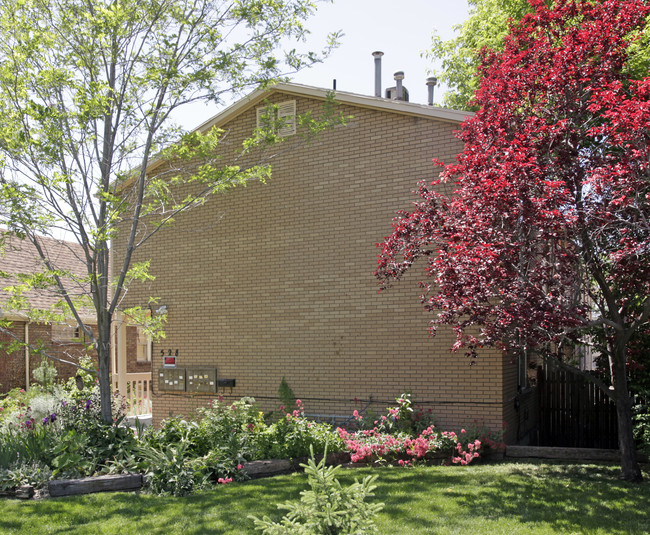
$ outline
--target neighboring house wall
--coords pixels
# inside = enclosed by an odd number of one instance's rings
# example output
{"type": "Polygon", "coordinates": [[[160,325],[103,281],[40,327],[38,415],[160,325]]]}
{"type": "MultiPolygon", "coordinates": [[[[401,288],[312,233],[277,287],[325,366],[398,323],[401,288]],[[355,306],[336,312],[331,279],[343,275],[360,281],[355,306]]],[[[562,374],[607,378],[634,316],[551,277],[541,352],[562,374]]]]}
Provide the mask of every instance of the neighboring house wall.
{"type": "MultiPolygon", "coordinates": [[[[9,292],[0,291],[0,316],[11,321],[11,332],[21,341],[27,341],[36,348],[41,347],[47,353],[56,358],[77,363],[82,356],[88,353],[97,362],[96,350],[88,348],[79,338],[79,333],[75,331],[76,327],[60,324],[38,323],[29,322],[26,333],[25,311],[16,311],[8,310],[9,292]]],[[[29,371],[26,370],[26,348],[7,352],[15,338],[5,333],[0,333],[0,394],[15,388],[27,388],[29,382],[34,382],[33,370],[39,366],[43,357],[36,350],[27,350],[29,357],[29,371]]],[[[37,254],[35,249],[28,241],[7,237],[3,252],[0,256],[0,270],[7,275],[0,280],[3,287],[15,285],[17,281],[16,274],[37,273],[43,270],[42,263],[37,254]]],[[[73,243],[45,238],[40,238],[42,247],[56,268],[71,272],[78,277],[77,282],[70,282],[70,289],[76,296],[85,290],[79,282],[85,279],[86,265],[82,260],[83,253],[79,246],[73,243]]],[[[138,361],[138,355],[142,355],[142,351],[138,352],[138,336],[136,327],[127,327],[127,373],[146,372],[151,371],[151,362],[138,361]]],[[[45,310],[56,306],[59,296],[51,289],[41,289],[28,291],[25,296],[30,307],[37,310],[45,310]]],[[[76,375],[78,369],[73,365],[49,359],[58,371],[57,380],[65,380],[76,375]]],[[[89,316],[88,311],[83,316],[89,316]]]]}
{"type": "MultiPolygon", "coordinates": [[[[26,359],[26,352],[29,356],[29,383],[35,382],[33,371],[40,366],[43,357],[36,351],[23,348],[13,352],[8,352],[7,349],[15,339],[8,334],[0,333],[0,343],[2,347],[0,351],[0,394],[15,388],[27,388],[26,359]]],[[[51,356],[67,361],[78,362],[79,358],[88,353],[84,344],[70,340],[63,339],[56,331],[53,336],[51,324],[28,323],[28,338],[30,345],[41,348],[51,356]]],[[[57,381],[62,381],[76,375],[77,369],[74,365],[49,359],[50,364],[54,365],[57,370],[57,381]]],[[[25,338],[25,321],[13,321],[11,330],[22,342],[25,338]]],[[[91,350],[90,355],[96,360],[96,353],[91,350]]]]}
{"type": "Polygon", "coordinates": [[[151,350],[147,346],[151,343],[142,339],[142,335],[139,331],[138,327],[134,326],[126,326],[127,366],[127,373],[141,373],[151,371],[151,350]]]}
{"type": "MultiPolygon", "coordinates": [[[[151,259],[152,283],[132,285],[126,300],[131,304],[144,304],[151,295],[168,307],[166,339],[154,345],[154,422],[175,414],[186,414],[212,400],[217,394],[162,393],[158,388],[157,369],[162,365],[161,351],[179,350],[178,366],[216,367],[220,378],[236,378],[236,387],[218,390],[229,399],[253,395],[264,410],[278,408],[278,388],[283,376],[309,414],[346,416],[373,400],[373,410],[381,413],[402,392],[409,392],[445,426],[486,425],[495,430],[510,422],[507,438],[512,441],[516,419],[514,401],[517,388],[516,367],[501,351],[484,350],[473,366],[462,353],[449,353],[455,338],[450,329],[440,329],[435,339],[427,331],[431,315],[422,309],[416,282],[422,277],[413,270],[390,290],[379,293],[375,277],[377,244],[391,231],[390,223],[397,209],[409,209],[418,180],[430,181],[438,175],[431,158],[452,162],[463,146],[453,135],[459,123],[343,104],[342,113],[355,116],[348,125],[323,133],[315,142],[287,152],[273,160],[273,178],[266,184],[255,182],[214,197],[204,205],[180,216],[172,227],[163,229],[138,252],[137,260],[151,259]]],[[[220,127],[228,130],[227,146],[235,146],[255,128],[256,110],[253,106],[220,127]]],[[[295,98],[299,114],[320,111],[322,102],[292,94],[274,93],[268,99],[275,103],[295,98]]],[[[125,247],[122,236],[116,240],[114,251],[125,247]]]]}

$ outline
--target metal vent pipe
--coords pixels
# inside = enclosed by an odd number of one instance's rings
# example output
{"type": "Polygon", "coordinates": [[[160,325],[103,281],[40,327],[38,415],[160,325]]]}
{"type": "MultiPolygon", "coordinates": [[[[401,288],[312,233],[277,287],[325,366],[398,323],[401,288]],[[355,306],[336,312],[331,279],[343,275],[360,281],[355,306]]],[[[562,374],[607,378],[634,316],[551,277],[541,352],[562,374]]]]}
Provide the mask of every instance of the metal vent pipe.
{"type": "Polygon", "coordinates": [[[434,102],[434,89],[437,84],[437,78],[435,77],[431,77],[427,78],[426,83],[428,90],[428,105],[433,106],[434,102]]]}
{"type": "Polygon", "coordinates": [[[375,70],[375,97],[381,97],[381,57],[385,54],[380,51],[376,51],[372,53],[374,58],[375,70]]]}
{"type": "Polygon", "coordinates": [[[397,92],[396,99],[399,100],[404,100],[403,95],[403,90],[402,81],[404,78],[404,72],[402,71],[398,71],[394,73],[394,78],[396,82],[396,94],[397,92]]]}

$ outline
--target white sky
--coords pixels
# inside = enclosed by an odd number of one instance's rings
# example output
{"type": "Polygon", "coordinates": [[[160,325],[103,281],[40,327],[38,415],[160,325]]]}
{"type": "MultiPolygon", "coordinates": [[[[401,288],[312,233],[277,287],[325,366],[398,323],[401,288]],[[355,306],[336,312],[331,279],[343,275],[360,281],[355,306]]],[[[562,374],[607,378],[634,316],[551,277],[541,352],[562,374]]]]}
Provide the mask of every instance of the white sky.
{"type": "MultiPolygon", "coordinates": [[[[323,41],[328,32],[342,30],[341,46],[324,62],[297,74],[292,81],[332,89],[332,81],[336,78],[338,90],[370,95],[374,95],[374,59],[371,52],[378,50],[384,52],[382,60],[382,91],[395,85],[393,74],[397,71],[405,71],[404,85],[410,92],[410,101],[427,104],[426,78],[430,75],[431,63],[420,55],[430,47],[432,31],[436,31],[444,40],[453,36],[452,27],[463,22],[467,17],[468,8],[466,0],[336,0],[333,4],[321,3],[316,14],[307,24],[312,33],[314,47],[323,41]]],[[[442,102],[442,91],[437,87],[433,97],[436,103],[442,102]]]]}
{"type": "MultiPolygon", "coordinates": [[[[337,0],[333,3],[318,0],[318,12],[306,23],[311,32],[305,50],[322,50],[328,33],[341,30],[344,34],[340,41],[340,45],[324,62],[302,71],[293,77],[294,82],[324,88],[331,89],[336,78],[338,90],[374,96],[374,59],[371,53],[378,50],[384,52],[382,59],[382,96],[387,87],[395,87],[393,75],[397,70],[406,73],[403,83],[409,92],[411,102],[427,104],[426,78],[431,75],[430,71],[434,66],[420,54],[430,48],[431,36],[435,30],[444,40],[454,36],[452,27],[463,22],[467,18],[468,10],[467,0],[337,0]]],[[[198,107],[182,111],[182,122],[185,128],[192,129],[220,111],[212,106],[196,105],[198,107]]],[[[434,91],[434,100],[437,105],[441,105],[444,89],[439,86],[434,91]]]]}

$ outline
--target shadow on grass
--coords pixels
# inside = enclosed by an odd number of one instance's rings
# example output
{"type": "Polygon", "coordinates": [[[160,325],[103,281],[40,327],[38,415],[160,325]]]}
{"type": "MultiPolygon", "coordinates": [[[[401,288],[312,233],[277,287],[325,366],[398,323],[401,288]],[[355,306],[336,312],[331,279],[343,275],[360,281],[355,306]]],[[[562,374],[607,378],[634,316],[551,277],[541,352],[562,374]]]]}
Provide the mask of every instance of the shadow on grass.
{"type": "Polygon", "coordinates": [[[544,463],[509,463],[501,465],[415,469],[406,474],[402,470],[381,470],[376,500],[385,502],[384,514],[394,526],[408,526],[415,533],[428,529],[432,532],[462,532],[474,525],[484,525],[492,521],[511,522],[525,530],[525,526],[545,526],[551,532],[593,533],[600,529],[602,533],[650,533],[650,485],[647,481],[650,474],[645,473],[646,483],[631,484],[617,479],[619,468],[615,466],[544,463]]]}
{"type": "Polygon", "coordinates": [[[214,490],[180,498],[155,496],[141,493],[106,493],[27,502],[6,501],[13,506],[10,515],[0,515],[0,533],[31,533],[48,534],[79,533],[136,534],[141,535],[158,533],[201,534],[232,534],[253,532],[253,523],[247,515],[280,517],[275,504],[296,498],[307,482],[303,477],[283,476],[275,478],[221,486],[214,490]]]}
{"type": "MultiPolygon", "coordinates": [[[[344,470],[340,472],[341,483],[346,484],[369,475],[378,475],[377,488],[372,501],[386,504],[378,519],[380,533],[526,533],[530,531],[564,533],[650,533],[650,483],[630,484],[617,480],[618,466],[521,462],[461,467],[392,468],[344,470]]],[[[182,498],[163,497],[134,493],[115,493],[25,502],[10,500],[2,504],[3,513],[0,517],[0,533],[87,534],[230,534],[255,533],[249,514],[279,520],[283,513],[277,509],[277,504],[299,499],[299,493],[308,487],[304,473],[228,485],[182,498]]]]}

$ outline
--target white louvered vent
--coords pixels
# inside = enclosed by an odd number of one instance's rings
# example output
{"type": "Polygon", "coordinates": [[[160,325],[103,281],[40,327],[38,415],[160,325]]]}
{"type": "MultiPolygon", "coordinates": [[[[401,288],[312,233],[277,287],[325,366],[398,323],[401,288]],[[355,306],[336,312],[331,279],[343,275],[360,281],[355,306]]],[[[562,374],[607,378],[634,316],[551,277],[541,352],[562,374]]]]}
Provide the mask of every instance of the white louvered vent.
{"type": "Polygon", "coordinates": [[[280,102],[277,106],[277,111],[271,110],[267,107],[260,107],[256,108],[257,127],[263,129],[269,129],[271,125],[277,121],[278,129],[277,134],[281,137],[285,137],[296,133],[297,120],[296,119],[296,100],[280,102]]]}
{"type": "Polygon", "coordinates": [[[278,122],[280,126],[278,134],[281,137],[292,135],[296,134],[296,100],[281,102],[278,106],[278,122]]]}

